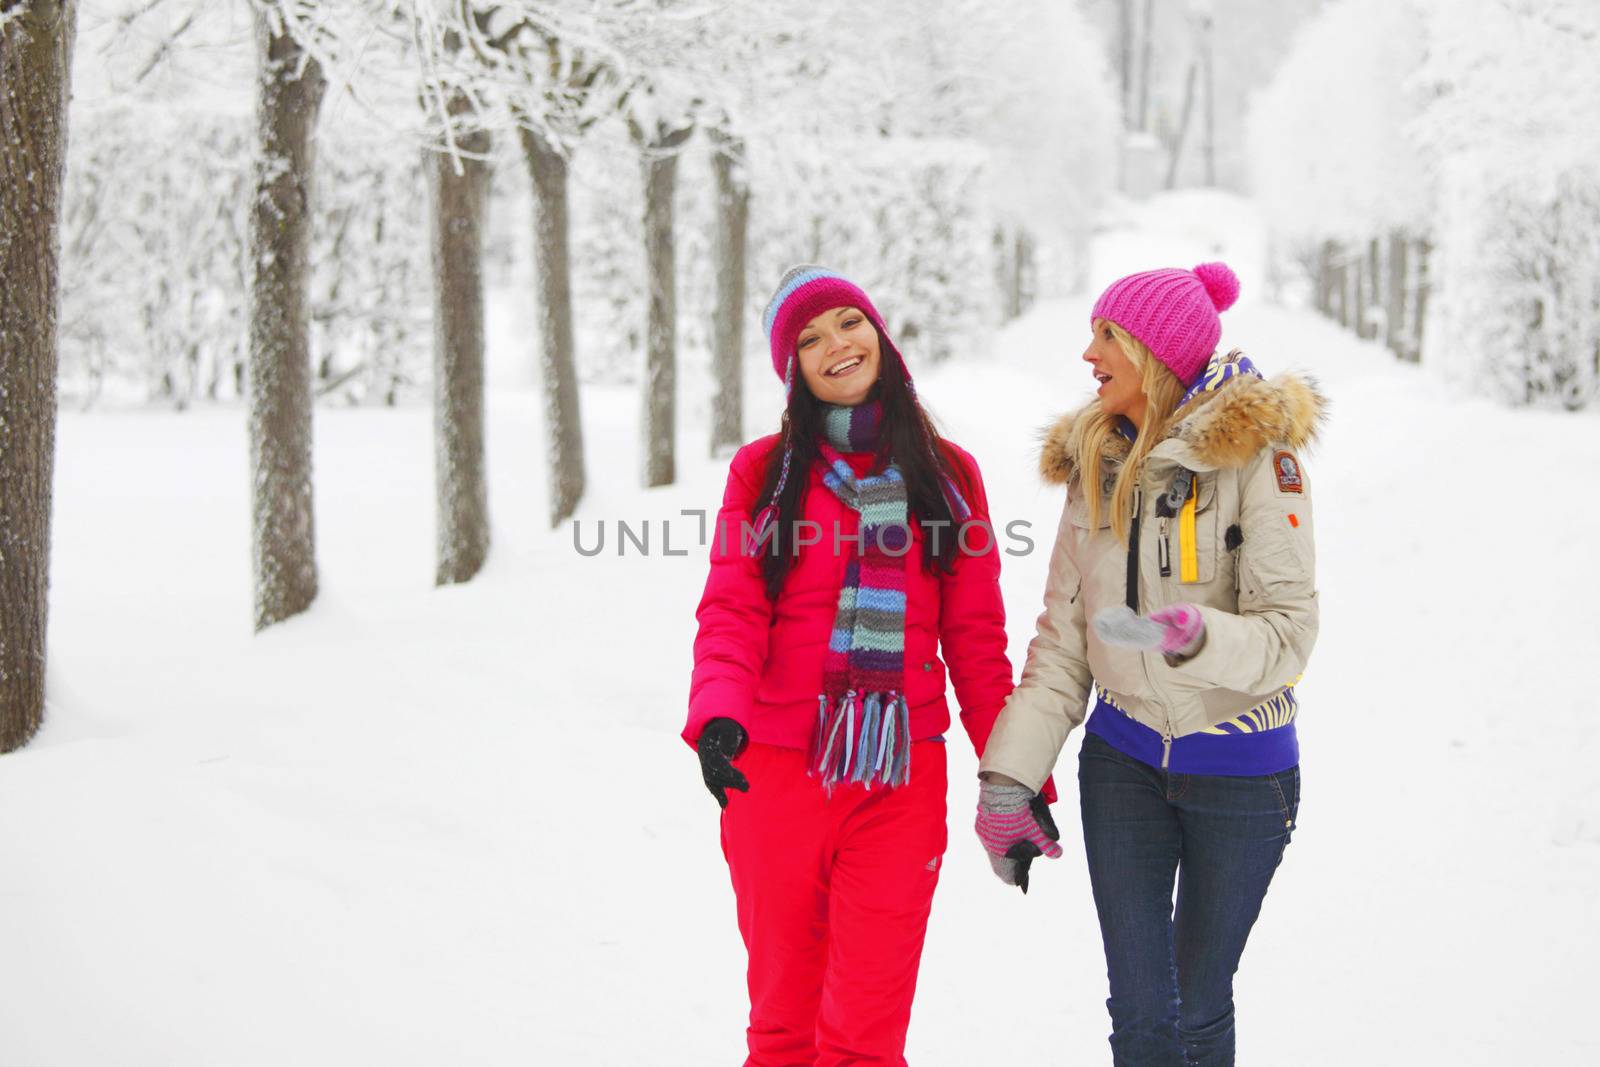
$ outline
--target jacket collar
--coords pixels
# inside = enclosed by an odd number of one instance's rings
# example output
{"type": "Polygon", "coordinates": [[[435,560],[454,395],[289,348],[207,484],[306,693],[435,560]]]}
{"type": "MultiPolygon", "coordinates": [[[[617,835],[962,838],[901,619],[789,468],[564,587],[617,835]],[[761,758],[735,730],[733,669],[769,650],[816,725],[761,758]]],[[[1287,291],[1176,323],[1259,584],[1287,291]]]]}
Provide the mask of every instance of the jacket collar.
{"type": "MultiPolygon", "coordinates": [[[[1292,373],[1266,380],[1238,351],[1215,356],[1179,408],[1179,417],[1149,455],[1152,461],[1168,462],[1198,471],[1239,468],[1264,447],[1276,444],[1299,450],[1315,440],[1328,403],[1313,379],[1292,373]]],[[[1100,410],[1099,400],[1059,417],[1044,433],[1039,465],[1042,478],[1051,484],[1065,484],[1073,479],[1076,452],[1082,430],[1100,410]]],[[[1103,454],[1110,469],[1118,468],[1131,451],[1131,443],[1122,433],[1108,436],[1103,454]]]]}

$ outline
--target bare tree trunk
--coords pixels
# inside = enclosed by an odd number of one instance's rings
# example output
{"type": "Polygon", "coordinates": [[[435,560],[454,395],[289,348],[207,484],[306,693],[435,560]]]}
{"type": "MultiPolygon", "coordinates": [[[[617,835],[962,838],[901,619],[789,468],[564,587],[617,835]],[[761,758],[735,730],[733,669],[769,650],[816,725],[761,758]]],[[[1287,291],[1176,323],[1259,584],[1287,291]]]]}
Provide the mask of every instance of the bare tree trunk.
{"type": "Polygon", "coordinates": [[[1372,322],[1372,309],[1383,306],[1383,293],[1381,283],[1381,258],[1378,238],[1372,237],[1368,243],[1365,271],[1367,290],[1364,303],[1367,311],[1363,319],[1362,337],[1366,339],[1375,339],[1378,335],[1376,324],[1372,322]]]}
{"type": "Polygon", "coordinates": [[[992,238],[996,276],[997,291],[1001,295],[1003,320],[1007,322],[1014,320],[1018,315],[1013,297],[1013,278],[1014,268],[1011,241],[1004,225],[996,225],[992,238]]]}
{"type": "MultiPolygon", "coordinates": [[[[426,162],[433,204],[431,233],[434,291],[434,400],[436,504],[436,585],[467,582],[481,569],[490,545],[484,442],[484,299],[482,277],[482,231],[490,177],[488,164],[480,158],[460,158],[459,164],[446,152],[431,152],[426,162]]],[[[483,157],[492,145],[487,132],[477,131],[455,138],[461,152],[483,157]]],[[[467,109],[464,95],[451,99],[450,112],[459,115],[467,109]]]]}
{"type": "Polygon", "coordinates": [[[1019,317],[1031,309],[1034,298],[1034,280],[1033,276],[1034,256],[1033,242],[1028,232],[1018,229],[1014,237],[1012,261],[1013,276],[1012,281],[1012,304],[1015,310],[1015,317],[1019,317]]]}
{"type": "Polygon", "coordinates": [[[1411,362],[1421,362],[1426,323],[1426,309],[1431,287],[1430,268],[1432,245],[1426,238],[1419,238],[1415,247],[1415,288],[1413,301],[1414,319],[1412,329],[1411,362]]]}
{"type": "Polygon", "coordinates": [[[743,343],[745,316],[747,235],[750,192],[743,168],[743,144],[718,131],[711,133],[716,148],[712,160],[717,192],[718,210],[714,241],[716,306],[713,317],[712,364],[716,387],[712,408],[711,454],[742,444],[743,343]]]}
{"type": "Polygon", "coordinates": [[[1168,190],[1175,188],[1183,146],[1191,117],[1196,89],[1197,64],[1192,62],[1189,67],[1186,76],[1185,89],[1179,124],[1175,136],[1171,151],[1165,185],[1168,190]]]}
{"type": "Polygon", "coordinates": [[[675,482],[675,401],[676,379],[675,350],[676,301],[673,209],[678,147],[688,138],[691,128],[672,129],[660,123],[651,137],[635,136],[641,147],[645,197],[644,216],[644,239],[647,265],[648,307],[646,335],[646,363],[642,418],[643,440],[643,483],[647,488],[675,482]]]}
{"type": "Polygon", "coordinates": [[[1318,251],[1315,301],[1317,310],[1326,317],[1333,317],[1334,257],[1334,244],[1330,241],[1323,241],[1318,251]]]}
{"type": "Polygon", "coordinates": [[[1407,243],[1403,234],[1398,230],[1390,234],[1388,242],[1388,284],[1385,344],[1400,359],[1407,359],[1406,334],[1405,330],[1407,262],[1407,243]]]}
{"type": "Polygon", "coordinates": [[[33,736],[43,721],[54,449],[55,445],[61,202],[67,135],[67,109],[76,14],[75,0],[36,0],[0,30],[0,277],[0,753],[20,748],[33,736]]]}
{"type": "Polygon", "coordinates": [[[1144,10],[1139,89],[1139,119],[1138,128],[1142,131],[1149,131],[1149,105],[1153,41],[1154,0],[1145,0],[1144,10]]]}
{"type": "Polygon", "coordinates": [[[1118,31],[1119,47],[1120,101],[1124,130],[1132,128],[1133,108],[1132,103],[1133,35],[1132,6],[1133,0],[1118,0],[1118,31]]]}
{"type": "Polygon", "coordinates": [[[585,490],[586,474],[574,340],[569,247],[568,194],[568,165],[565,155],[544,133],[524,127],[521,140],[534,191],[536,203],[535,256],[539,290],[539,326],[543,378],[549,520],[553,528],[572,515],[585,490]]]}
{"type": "Polygon", "coordinates": [[[1341,326],[1348,329],[1352,322],[1349,280],[1349,261],[1341,244],[1334,242],[1335,280],[1335,296],[1336,300],[1335,317],[1341,326]]]}
{"type": "Polygon", "coordinates": [[[314,126],[326,84],[318,64],[266,14],[258,14],[258,160],[251,220],[252,297],[250,339],[250,433],[254,496],[253,544],[256,631],[304,611],[316,597],[312,479],[312,398],[309,329],[309,268],[314,126]]]}
{"type": "Polygon", "coordinates": [[[1217,184],[1215,162],[1215,120],[1213,46],[1213,22],[1209,15],[1202,18],[1201,64],[1203,69],[1204,93],[1205,98],[1203,152],[1206,186],[1213,187],[1217,184]]]}
{"type": "Polygon", "coordinates": [[[1358,338],[1365,338],[1368,334],[1367,293],[1368,289],[1364,275],[1366,264],[1365,257],[1358,254],[1352,257],[1351,264],[1353,287],[1353,300],[1354,314],[1353,329],[1358,338]]]}

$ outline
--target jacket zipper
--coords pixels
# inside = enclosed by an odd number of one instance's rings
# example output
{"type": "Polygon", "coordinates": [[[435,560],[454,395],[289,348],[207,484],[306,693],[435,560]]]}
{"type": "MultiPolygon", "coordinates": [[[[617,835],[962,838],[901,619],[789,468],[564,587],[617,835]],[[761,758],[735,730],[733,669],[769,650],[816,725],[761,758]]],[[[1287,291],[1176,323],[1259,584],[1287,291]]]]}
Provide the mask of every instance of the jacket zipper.
{"type": "MultiPolygon", "coordinates": [[[[1139,557],[1143,494],[1142,479],[1135,484],[1133,503],[1133,512],[1130,529],[1127,569],[1127,604],[1132,611],[1139,614],[1139,557]]],[[[1170,704],[1157,686],[1145,658],[1149,653],[1140,652],[1140,660],[1150,691],[1156,695],[1162,708],[1164,720],[1162,770],[1168,769],[1173,738],[1170,704]]],[[[1163,552],[1163,575],[1170,571],[1168,554],[1163,552]]],[[[1167,520],[1163,517],[1161,545],[1165,544],[1167,533],[1167,520]]]]}
{"type": "Polygon", "coordinates": [[[1130,525],[1126,575],[1126,603],[1130,610],[1137,614],[1140,610],[1139,603],[1139,563],[1140,533],[1142,513],[1142,484],[1136,482],[1133,499],[1132,517],[1130,525]]]}

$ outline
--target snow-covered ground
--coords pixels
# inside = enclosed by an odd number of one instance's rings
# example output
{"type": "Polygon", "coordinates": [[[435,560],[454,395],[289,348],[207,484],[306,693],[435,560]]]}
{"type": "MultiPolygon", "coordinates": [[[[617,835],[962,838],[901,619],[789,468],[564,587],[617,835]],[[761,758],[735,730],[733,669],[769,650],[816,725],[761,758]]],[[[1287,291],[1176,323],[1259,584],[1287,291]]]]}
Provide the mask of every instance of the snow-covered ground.
{"type": "MultiPolygon", "coordinates": [[[[241,412],[62,414],[57,477],[49,722],[29,748],[0,759],[0,1062],[8,1066],[507,1063],[703,1067],[742,1059],[743,959],[711,801],[679,733],[704,556],[692,515],[719,502],[724,466],[704,455],[704,364],[684,374],[679,485],[638,491],[634,394],[595,388],[584,393],[591,489],[581,514],[587,545],[607,523],[605,553],[579,556],[570,529],[544,530],[539,404],[530,390],[498,387],[489,400],[492,562],[470,586],[432,589],[432,467],[428,411],[317,411],[317,525],[323,592],[308,616],[251,636],[245,430],[241,412]],[[650,521],[652,555],[617,557],[616,520],[650,521]]],[[[1299,825],[1237,979],[1242,1063],[1303,1065],[1595,1063],[1600,1042],[1587,1028],[1600,928],[1591,911],[1600,869],[1600,740],[1583,659],[1597,648],[1600,426],[1593,417],[1510,411],[1453,391],[1317,318],[1262,302],[1260,232],[1246,203],[1184,193],[1132,211],[1096,244],[1096,285],[1128,270],[1226,257],[1246,283],[1223,334],[1266,369],[1314,372],[1333,399],[1326,439],[1306,463],[1316,495],[1323,634],[1303,691],[1304,800],[1299,825]]],[[[996,883],[969,831],[975,757],[951,745],[951,851],[934,908],[908,1055],[918,1066],[1106,1062],[1104,966],[1080,851],[1040,868],[1027,898],[996,883]]],[[[1034,477],[1035,428],[1088,395],[1085,297],[1044,304],[979,350],[936,368],[912,362],[919,389],[950,435],[980,458],[996,519],[1031,521],[1038,550],[1007,562],[1004,583],[1017,666],[1036,612],[1061,495],[1034,477]]],[[[526,354],[515,309],[496,307],[492,380],[511,382],[526,354]]],[[[775,427],[778,386],[751,362],[749,435],[775,427]]],[[[1077,822],[1066,761],[1067,800],[1056,809],[1070,846],[1077,822]]]]}

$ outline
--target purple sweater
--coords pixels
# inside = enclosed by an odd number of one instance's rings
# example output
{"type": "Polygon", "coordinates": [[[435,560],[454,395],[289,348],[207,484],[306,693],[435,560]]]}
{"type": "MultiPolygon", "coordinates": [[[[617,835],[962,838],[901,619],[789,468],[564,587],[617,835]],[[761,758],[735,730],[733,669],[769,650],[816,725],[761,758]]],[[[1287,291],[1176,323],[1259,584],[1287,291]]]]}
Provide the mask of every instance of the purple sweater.
{"type": "MultiPolygon", "coordinates": [[[[1281,772],[1299,764],[1299,752],[1294,720],[1298,706],[1291,686],[1249,712],[1207,730],[1173,739],[1166,769],[1171,773],[1234,776],[1257,776],[1281,772]]],[[[1158,769],[1162,766],[1163,736],[1123,712],[1105,690],[1095,685],[1095,704],[1085,727],[1124,754],[1158,769]]]]}

